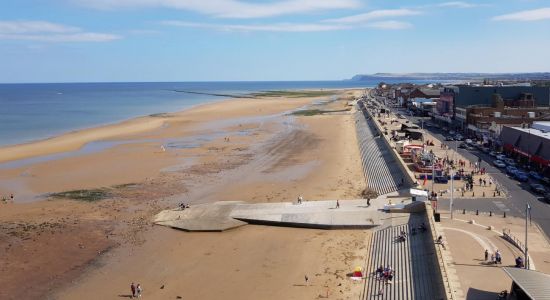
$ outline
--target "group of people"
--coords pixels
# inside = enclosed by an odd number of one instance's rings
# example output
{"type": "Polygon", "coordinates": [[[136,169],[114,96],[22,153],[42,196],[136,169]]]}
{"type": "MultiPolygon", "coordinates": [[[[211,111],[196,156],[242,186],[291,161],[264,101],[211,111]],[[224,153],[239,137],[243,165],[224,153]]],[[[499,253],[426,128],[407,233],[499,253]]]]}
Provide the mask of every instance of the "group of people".
{"type": "Polygon", "coordinates": [[[376,279],[381,280],[387,283],[391,282],[393,279],[393,269],[389,266],[386,267],[380,266],[375,270],[376,279]]]}
{"type": "MultiPolygon", "coordinates": [[[[500,250],[497,249],[496,252],[491,254],[490,261],[491,264],[502,264],[502,255],[500,251],[500,250]]],[[[489,255],[489,251],[486,249],[484,253],[484,257],[485,261],[488,261],[489,255]]],[[[516,258],[516,262],[517,264],[517,260],[516,258]]]]}
{"type": "Polygon", "coordinates": [[[132,282],[130,287],[132,295],[131,294],[131,298],[137,297],[137,298],[141,297],[142,293],[142,288],[140,284],[138,283],[137,285],[132,282]]]}
{"type": "Polygon", "coordinates": [[[9,197],[2,196],[2,202],[7,203],[7,201],[9,201],[13,202],[14,200],[14,195],[12,194],[10,194],[9,197]]]}
{"type": "Polygon", "coordinates": [[[183,203],[183,202],[179,204],[179,208],[182,210],[185,210],[186,208],[190,208],[190,205],[186,203],[183,203]]]}
{"type": "Polygon", "coordinates": [[[515,267],[518,268],[524,268],[525,266],[523,259],[521,256],[518,256],[515,260],[515,267]]]}

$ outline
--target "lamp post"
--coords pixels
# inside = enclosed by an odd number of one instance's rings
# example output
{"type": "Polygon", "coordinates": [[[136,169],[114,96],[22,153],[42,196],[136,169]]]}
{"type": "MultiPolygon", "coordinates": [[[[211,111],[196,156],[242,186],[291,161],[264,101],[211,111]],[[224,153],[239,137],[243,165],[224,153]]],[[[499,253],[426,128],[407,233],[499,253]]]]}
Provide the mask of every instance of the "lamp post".
{"type": "Polygon", "coordinates": [[[454,184],[453,186],[454,179],[453,168],[451,168],[451,173],[450,171],[451,177],[451,187],[450,204],[450,211],[451,221],[453,218],[453,204],[454,188],[454,184]]]}
{"type": "Polygon", "coordinates": [[[525,226],[525,269],[529,269],[529,265],[528,248],[528,216],[530,219],[530,212],[531,208],[529,204],[527,202],[526,207],[525,226]]]}

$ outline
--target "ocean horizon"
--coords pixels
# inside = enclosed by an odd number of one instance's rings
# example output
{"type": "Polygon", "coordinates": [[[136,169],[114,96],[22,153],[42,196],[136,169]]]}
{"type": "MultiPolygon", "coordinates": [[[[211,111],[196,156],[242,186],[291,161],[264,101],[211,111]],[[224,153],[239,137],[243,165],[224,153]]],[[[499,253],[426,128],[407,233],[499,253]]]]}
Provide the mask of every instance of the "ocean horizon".
{"type": "Polygon", "coordinates": [[[343,80],[341,81],[241,81],[219,82],[128,82],[86,83],[26,83],[0,84],[0,147],[31,142],[49,138],[73,131],[116,123],[137,117],[184,110],[198,105],[230,98],[222,96],[206,95],[213,94],[241,96],[252,93],[271,90],[326,89],[363,88],[375,86],[378,81],[357,81],[343,80]],[[174,90],[182,90],[205,94],[182,93],[174,90]]]}

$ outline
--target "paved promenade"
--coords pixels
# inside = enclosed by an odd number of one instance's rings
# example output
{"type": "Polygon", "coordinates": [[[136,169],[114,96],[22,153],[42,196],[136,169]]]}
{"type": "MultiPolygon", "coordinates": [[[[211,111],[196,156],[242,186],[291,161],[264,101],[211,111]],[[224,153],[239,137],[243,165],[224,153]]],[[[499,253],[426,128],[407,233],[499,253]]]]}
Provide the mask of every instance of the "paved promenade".
{"type": "MultiPolygon", "coordinates": [[[[511,267],[515,265],[514,259],[519,256],[523,257],[522,251],[509,242],[502,238],[502,231],[505,230],[521,241],[524,237],[524,219],[516,218],[483,215],[477,216],[471,213],[466,214],[456,211],[454,215],[454,220],[450,220],[450,214],[445,213],[440,224],[444,234],[445,249],[443,250],[450,259],[448,267],[456,272],[455,280],[459,281],[461,290],[456,296],[468,299],[494,299],[500,291],[510,289],[511,281],[501,268],[505,266],[511,267]],[[491,264],[491,255],[498,250],[502,255],[502,264],[491,264]],[[489,259],[485,261],[484,252],[487,248],[489,252],[489,259]],[[492,229],[487,228],[492,225],[492,229]],[[469,223],[473,220],[473,224],[469,223]]],[[[537,226],[529,226],[529,251],[532,262],[531,267],[546,273],[550,273],[550,246],[537,226]]]]}

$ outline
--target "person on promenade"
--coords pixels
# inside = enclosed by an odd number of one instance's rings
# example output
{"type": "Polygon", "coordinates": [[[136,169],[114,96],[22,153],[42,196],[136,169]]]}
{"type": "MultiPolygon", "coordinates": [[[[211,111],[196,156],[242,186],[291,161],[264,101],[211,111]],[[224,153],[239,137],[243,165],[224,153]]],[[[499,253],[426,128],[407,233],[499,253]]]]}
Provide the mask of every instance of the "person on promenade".
{"type": "Polygon", "coordinates": [[[488,250],[486,249],[484,253],[484,260],[487,261],[488,259],[488,250]]]}
{"type": "Polygon", "coordinates": [[[136,294],[136,287],[134,283],[132,282],[130,287],[131,289],[131,298],[134,298],[136,294]]]}
{"type": "Polygon", "coordinates": [[[301,195],[298,197],[298,204],[302,204],[303,198],[301,195]]]}
{"type": "Polygon", "coordinates": [[[136,295],[139,299],[141,297],[142,289],[141,285],[138,283],[136,287],[136,295]]]}
{"type": "Polygon", "coordinates": [[[305,281],[306,286],[307,285],[309,280],[308,275],[307,277],[307,273],[304,277],[305,281]]]}
{"type": "Polygon", "coordinates": [[[338,209],[340,207],[339,200],[337,200],[336,203],[336,208],[338,209]]]}

